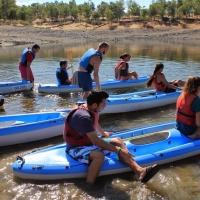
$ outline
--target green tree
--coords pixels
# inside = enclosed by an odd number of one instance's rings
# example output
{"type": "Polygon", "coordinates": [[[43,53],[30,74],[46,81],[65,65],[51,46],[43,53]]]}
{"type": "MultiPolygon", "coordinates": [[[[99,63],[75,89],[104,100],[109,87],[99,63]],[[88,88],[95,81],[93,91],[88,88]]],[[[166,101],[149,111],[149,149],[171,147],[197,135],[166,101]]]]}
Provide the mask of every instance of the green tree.
{"type": "Polygon", "coordinates": [[[130,0],[127,2],[128,8],[128,14],[134,16],[139,16],[140,14],[140,8],[141,8],[135,1],[131,0],[130,0]]]}
{"type": "Polygon", "coordinates": [[[1,18],[6,19],[8,19],[10,15],[11,10],[15,9],[16,7],[16,1],[14,0],[0,0],[0,11],[1,15],[0,13],[1,18]]]}
{"type": "Polygon", "coordinates": [[[112,23],[115,18],[113,11],[109,8],[107,7],[105,11],[105,15],[108,22],[109,21],[110,26],[112,26],[112,23]]]}
{"type": "Polygon", "coordinates": [[[101,2],[101,4],[97,6],[97,12],[99,12],[101,17],[103,17],[104,20],[105,14],[106,9],[109,7],[109,4],[105,2],[101,2]]]}

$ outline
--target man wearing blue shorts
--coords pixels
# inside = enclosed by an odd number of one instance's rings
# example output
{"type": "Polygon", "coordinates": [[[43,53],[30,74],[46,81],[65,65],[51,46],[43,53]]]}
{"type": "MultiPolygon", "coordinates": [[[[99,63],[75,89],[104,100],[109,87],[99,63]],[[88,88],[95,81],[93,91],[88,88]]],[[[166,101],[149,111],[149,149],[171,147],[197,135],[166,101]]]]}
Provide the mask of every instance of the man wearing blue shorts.
{"type": "Polygon", "coordinates": [[[87,103],[83,105],[75,107],[69,114],[66,119],[65,124],[63,135],[65,142],[66,140],[67,146],[66,151],[71,157],[84,163],[89,164],[87,178],[86,182],[92,184],[94,183],[102,165],[103,164],[105,155],[111,152],[115,152],[117,154],[120,161],[126,164],[135,172],[138,177],[139,181],[146,182],[152,178],[159,170],[159,166],[155,164],[155,165],[144,168],[140,166],[134,161],[133,156],[128,150],[120,138],[109,138],[109,132],[105,132],[101,127],[98,122],[99,116],[99,112],[105,108],[106,104],[106,100],[109,96],[106,92],[102,91],[92,91],[87,98],[87,103]],[[105,137],[105,139],[100,138],[98,135],[99,134],[105,137]]]}
{"type": "Polygon", "coordinates": [[[92,48],[85,52],[85,53],[80,60],[79,64],[78,73],[78,77],[79,87],[81,87],[84,93],[83,94],[83,99],[86,99],[90,92],[93,88],[92,83],[91,73],[94,72],[94,82],[96,83],[98,91],[99,90],[101,89],[100,85],[99,76],[99,68],[102,61],[102,55],[104,55],[108,52],[109,48],[109,46],[107,43],[103,42],[104,43],[100,43],[97,50],[96,50],[92,48]]]}

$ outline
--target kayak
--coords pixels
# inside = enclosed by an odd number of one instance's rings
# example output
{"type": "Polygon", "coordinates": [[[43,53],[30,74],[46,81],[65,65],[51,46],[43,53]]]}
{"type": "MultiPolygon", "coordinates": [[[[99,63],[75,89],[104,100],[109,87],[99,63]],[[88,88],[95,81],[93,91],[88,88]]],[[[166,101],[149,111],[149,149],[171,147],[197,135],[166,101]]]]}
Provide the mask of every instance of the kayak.
{"type": "Polygon", "coordinates": [[[6,94],[6,93],[21,92],[19,91],[31,90],[32,86],[33,88],[33,83],[28,82],[23,80],[24,81],[16,82],[0,82],[0,93],[6,94]]]}
{"type": "MultiPolygon", "coordinates": [[[[151,90],[147,90],[145,91],[137,92],[124,94],[114,95],[109,95],[109,97],[106,102],[106,106],[101,112],[101,114],[115,113],[119,113],[135,111],[143,110],[152,108],[157,107],[168,105],[176,102],[182,91],[180,90],[171,93],[167,93],[160,91],[151,90]]],[[[85,100],[81,100],[76,103],[79,104],[86,102],[85,100]]]]}
{"type": "Polygon", "coordinates": [[[57,136],[62,135],[63,131],[64,122],[67,114],[67,109],[65,113],[61,112],[50,112],[36,113],[24,114],[12,115],[0,116],[0,146],[4,146],[25,143],[40,140],[57,136]]]}
{"type": "MultiPolygon", "coordinates": [[[[109,79],[105,82],[101,82],[101,88],[104,89],[116,89],[121,88],[136,87],[140,87],[145,86],[146,83],[149,77],[150,76],[142,76],[137,79],[121,81],[119,81],[115,79],[109,79]]],[[[41,85],[41,83],[38,87],[38,92],[43,93],[59,93],[78,92],[82,92],[82,88],[76,85],[65,85],[51,84],[47,84],[41,85]]],[[[95,83],[93,83],[93,89],[95,89],[97,88],[95,83]]]]}
{"type": "MultiPolygon", "coordinates": [[[[133,129],[113,134],[111,137],[120,137],[131,153],[135,156],[134,158],[137,163],[142,166],[148,166],[156,163],[161,165],[196,155],[200,154],[200,140],[193,140],[188,138],[175,129],[175,121],[172,121],[133,129]]],[[[24,156],[18,156],[16,161],[13,163],[12,167],[14,175],[22,179],[45,180],[53,180],[73,178],[81,178],[86,177],[88,169],[88,165],[73,159],[66,152],[66,143],[61,144],[39,150],[28,154],[24,156]]],[[[114,174],[131,171],[129,167],[119,161],[116,153],[113,152],[106,156],[98,176],[114,174]]]]}
{"type": "Polygon", "coordinates": [[[4,96],[2,95],[0,95],[0,105],[1,107],[4,103],[4,96]]]}

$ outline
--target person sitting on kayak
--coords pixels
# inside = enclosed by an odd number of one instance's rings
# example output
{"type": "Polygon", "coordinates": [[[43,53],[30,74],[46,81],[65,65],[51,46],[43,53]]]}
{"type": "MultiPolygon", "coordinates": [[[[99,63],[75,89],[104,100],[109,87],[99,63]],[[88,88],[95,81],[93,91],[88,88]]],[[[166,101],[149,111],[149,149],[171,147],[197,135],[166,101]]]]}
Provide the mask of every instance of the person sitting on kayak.
{"type": "Polygon", "coordinates": [[[115,77],[116,79],[121,81],[123,80],[134,79],[138,79],[138,75],[135,71],[129,72],[129,64],[126,62],[130,61],[131,56],[129,54],[125,53],[121,55],[120,58],[121,59],[117,64],[115,68],[115,77]]]}
{"type": "Polygon", "coordinates": [[[179,80],[173,80],[169,82],[166,80],[165,75],[161,72],[163,72],[164,66],[162,63],[157,63],[156,65],[153,73],[148,80],[146,84],[146,86],[147,88],[151,86],[153,83],[153,85],[157,92],[158,91],[162,91],[166,93],[168,93],[175,92],[177,88],[178,89],[182,89],[185,83],[185,81],[179,80]]]}
{"type": "Polygon", "coordinates": [[[199,139],[200,137],[200,86],[200,77],[194,77],[190,76],[187,80],[182,93],[179,97],[176,104],[176,128],[182,133],[188,137],[192,139],[199,139]]]}
{"type": "Polygon", "coordinates": [[[93,90],[87,97],[87,103],[77,106],[71,110],[66,119],[63,133],[63,137],[66,142],[67,147],[66,152],[73,158],[81,162],[89,165],[87,177],[87,183],[93,184],[94,183],[102,165],[104,161],[105,155],[106,155],[112,152],[115,152],[120,161],[126,164],[135,172],[138,177],[139,181],[146,182],[150,180],[159,170],[159,166],[155,164],[151,166],[145,168],[140,166],[134,161],[133,156],[128,150],[120,138],[109,138],[110,132],[105,132],[101,127],[98,122],[99,118],[99,113],[105,108],[106,104],[106,99],[110,96],[104,91],[97,91],[93,90]],[[101,138],[97,135],[100,134],[106,138],[101,138]]]}
{"type": "Polygon", "coordinates": [[[67,67],[67,61],[61,61],[60,64],[60,68],[57,69],[56,74],[57,81],[59,85],[69,85],[73,82],[72,81],[69,77],[67,70],[73,67],[71,66],[67,67]]]}

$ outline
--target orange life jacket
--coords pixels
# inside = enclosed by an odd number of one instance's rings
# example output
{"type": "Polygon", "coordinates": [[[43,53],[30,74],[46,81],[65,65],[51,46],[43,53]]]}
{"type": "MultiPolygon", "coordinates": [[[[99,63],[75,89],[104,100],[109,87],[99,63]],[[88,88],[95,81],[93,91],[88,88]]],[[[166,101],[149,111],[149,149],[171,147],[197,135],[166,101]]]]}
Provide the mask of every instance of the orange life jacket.
{"type": "MultiPolygon", "coordinates": [[[[121,76],[127,76],[128,71],[129,67],[128,63],[126,63],[126,68],[122,69],[121,68],[120,75],[121,76]]],[[[115,77],[117,80],[118,76],[118,70],[121,64],[125,62],[123,61],[119,61],[115,67],[115,77]]]]}
{"type": "MultiPolygon", "coordinates": [[[[65,125],[63,135],[64,140],[68,143],[75,146],[85,146],[93,144],[87,135],[88,134],[81,135],[75,130],[71,128],[70,127],[68,123],[69,120],[71,116],[76,110],[81,109],[87,110],[89,113],[88,109],[83,106],[76,106],[75,108],[71,110],[67,117],[65,121],[65,125]]],[[[99,114],[97,113],[92,113],[93,118],[94,122],[94,126],[96,130],[96,128],[98,123],[99,114]]]]}
{"type": "MultiPolygon", "coordinates": [[[[162,82],[158,84],[156,81],[157,76],[155,75],[154,79],[152,83],[154,87],[156,90],[157,91],[164,91],[166,89],[166,85],[162,83],[162,82]]],[[[162,75],[164,76],[163,73],[162,75]]]]}
{"type": "Polygon", "coordinates": [[[177,109],[176,116],[176,120],[179,122],[189,125],[196,125],[196,117],[195,112],[192,111],[191,106],[192,103],[197,96],[193,94],[191,94],[185,98],[183,92],[179,97],[176,104],[176,111],[177,109]]]}

